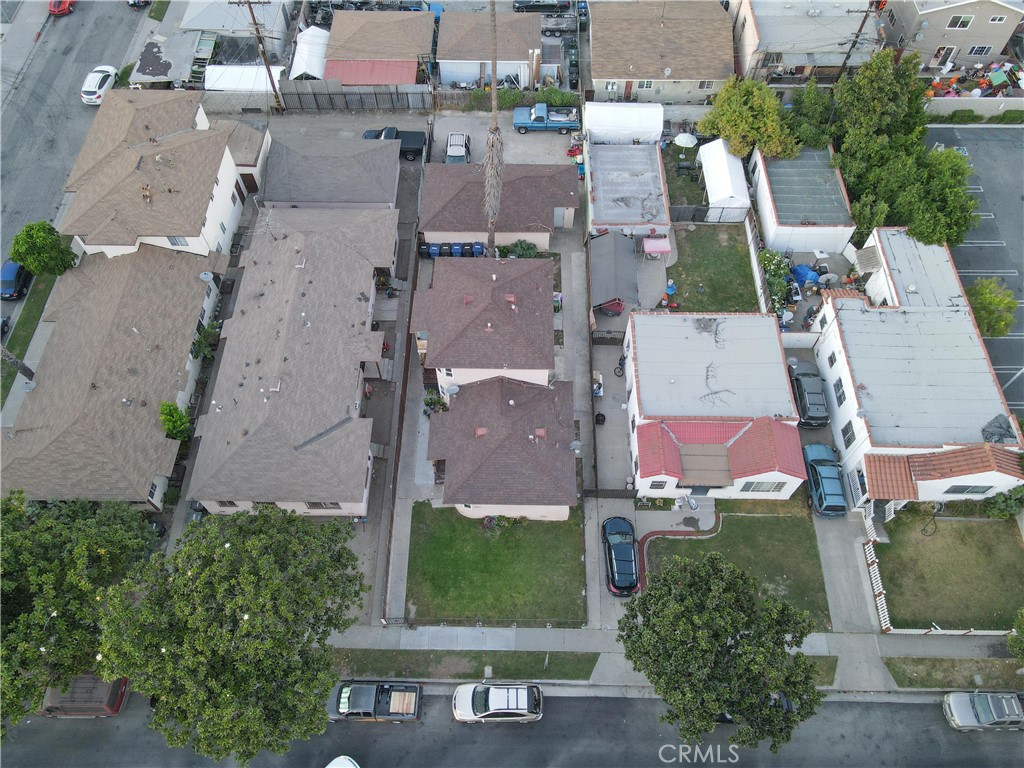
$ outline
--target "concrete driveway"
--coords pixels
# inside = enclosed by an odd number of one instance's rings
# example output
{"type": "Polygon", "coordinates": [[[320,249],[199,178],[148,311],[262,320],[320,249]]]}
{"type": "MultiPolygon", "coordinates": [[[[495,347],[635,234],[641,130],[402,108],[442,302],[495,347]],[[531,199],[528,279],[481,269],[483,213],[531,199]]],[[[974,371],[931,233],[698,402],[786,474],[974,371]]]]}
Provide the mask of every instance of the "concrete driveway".
{"type": "MultiPolygon", "coordinates": [[[[504,160],[506,164],[558,164],[571,162],[565,153],[569,145],[569,137],[553,132],[538,131],[520,135],[512,128],[512,112],[503,110],[499,115],[499,125],[501,129],[504,149],[504,160]]],[[[486,145],[486,140],[491,118],[489,112],[465,112],[448,110],[438,113],[435,119],[433,150],[431,156],[432,162],[443,162],[447,137],[450,132],[459,131],[467,133],[471,140],[472,162],[483,162],[486,145]]]]}

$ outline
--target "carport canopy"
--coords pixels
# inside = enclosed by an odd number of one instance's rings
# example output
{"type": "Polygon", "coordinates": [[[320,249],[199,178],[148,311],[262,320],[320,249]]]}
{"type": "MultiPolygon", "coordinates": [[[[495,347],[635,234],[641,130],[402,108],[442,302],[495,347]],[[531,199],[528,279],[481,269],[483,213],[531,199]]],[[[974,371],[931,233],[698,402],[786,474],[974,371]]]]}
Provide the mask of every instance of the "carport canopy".
{"type": "Polygon", "coordinates": [[[658,256],[671,253],[671,244],[668,238],[643,238],[643,250],[645,254],[653,254],[658,256]]]}

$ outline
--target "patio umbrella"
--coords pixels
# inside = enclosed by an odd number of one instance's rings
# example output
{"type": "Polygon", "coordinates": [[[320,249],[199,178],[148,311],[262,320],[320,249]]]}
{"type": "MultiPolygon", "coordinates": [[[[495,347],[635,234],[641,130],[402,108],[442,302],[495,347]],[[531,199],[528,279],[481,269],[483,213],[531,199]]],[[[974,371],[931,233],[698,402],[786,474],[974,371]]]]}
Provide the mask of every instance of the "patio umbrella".
{"type": "Polygon", "coordinates": [[[681,133],[674,138],[673,143],[678,146],[686,148],[690,148],[695,146],[699,143],[697,139],[694,135],[687,133],[681,133]]]}

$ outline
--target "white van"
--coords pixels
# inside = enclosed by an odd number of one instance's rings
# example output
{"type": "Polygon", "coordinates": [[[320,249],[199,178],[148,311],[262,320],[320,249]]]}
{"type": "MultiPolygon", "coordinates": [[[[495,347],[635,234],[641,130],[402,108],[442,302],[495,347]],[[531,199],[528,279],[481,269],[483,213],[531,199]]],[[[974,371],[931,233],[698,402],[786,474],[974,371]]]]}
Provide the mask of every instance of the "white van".
{"type": "Polygon", "coordinates": [[[453,132],[448,135],[445,163],[469,163],[471,151],[470,146],[470,138],[466,133],[460,132],[453,132]]]}

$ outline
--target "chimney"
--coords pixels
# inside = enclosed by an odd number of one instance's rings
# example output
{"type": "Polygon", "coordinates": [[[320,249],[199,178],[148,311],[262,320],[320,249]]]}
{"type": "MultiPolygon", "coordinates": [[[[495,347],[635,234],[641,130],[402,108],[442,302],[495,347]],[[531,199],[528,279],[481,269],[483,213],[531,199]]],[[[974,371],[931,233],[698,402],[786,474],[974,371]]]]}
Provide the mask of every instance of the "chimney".
{"type": "Polygon", "coordinates": [[[475,427],[474,437],[479,438],[487,435],[488,431],[487,427],[475,427]]]}
{"type": "Polygon", "coordinates": [[[547,438],[547,428],[536,428],[534,434],[538,440],[547,438]]]}
{"type": "Polygon", "coordinates": [[[463,298],[464,305],[468,306],[469,305],[473,303],[473,299],[472,295],[464,295],[464,300],[463,298]]]}

